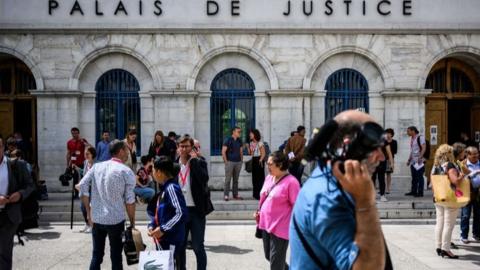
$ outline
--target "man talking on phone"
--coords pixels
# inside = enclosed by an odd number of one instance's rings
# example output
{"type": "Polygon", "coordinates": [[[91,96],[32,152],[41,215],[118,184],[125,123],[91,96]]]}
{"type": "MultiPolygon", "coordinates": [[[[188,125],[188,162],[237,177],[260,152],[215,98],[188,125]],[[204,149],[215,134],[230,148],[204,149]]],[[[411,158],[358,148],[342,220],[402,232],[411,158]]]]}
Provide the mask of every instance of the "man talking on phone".
{"type": "Polygon", "coordinates": [[[385,159],[381,149],[383,141],[383,128],[376,123],[371,116],[362,112],[350,110],[340,113],[334,119],[327,122],[318,132],[309,144],[305,154],[306,159],[317,163],[316,167],[300,192],[294,207],[290,228],[291,264],[291,269],[300,269],[304,270],[315,269],[391,269],[391,264],[381,228],[375,200],[375,189],[371,180],[371,175],[380,162],[385,159]]]}

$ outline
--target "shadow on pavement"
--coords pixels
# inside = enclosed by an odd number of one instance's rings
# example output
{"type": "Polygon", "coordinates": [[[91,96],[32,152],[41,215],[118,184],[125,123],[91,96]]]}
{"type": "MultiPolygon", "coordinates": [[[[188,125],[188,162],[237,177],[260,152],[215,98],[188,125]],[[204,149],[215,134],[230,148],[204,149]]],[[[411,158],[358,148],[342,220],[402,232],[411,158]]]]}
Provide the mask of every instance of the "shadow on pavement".
{"type": "Polygon", "coordinates": [[[253,250],[251,249],[243,249],[233,246],[223,245],[219,245],[217,246],[205,246],[206,251],[209,251],[215,253],[235,254],[245,254],[253,252],[253,250]]]}

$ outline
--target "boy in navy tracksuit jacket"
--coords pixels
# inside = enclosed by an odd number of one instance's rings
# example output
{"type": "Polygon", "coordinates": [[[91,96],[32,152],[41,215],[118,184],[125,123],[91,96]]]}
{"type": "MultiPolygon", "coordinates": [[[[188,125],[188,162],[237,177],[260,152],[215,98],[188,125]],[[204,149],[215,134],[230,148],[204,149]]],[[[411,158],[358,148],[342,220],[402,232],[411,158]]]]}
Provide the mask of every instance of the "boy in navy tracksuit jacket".
{"type": "Polygon", "coordinates": [[[153,230],[159,227],[163,235],[160,239],[155,239],[158,250],[159,246],[164,250],[168,250],[171,244],[175,246],[175,255],[176,259],[179,251],[184,248],[185,227],[187,211],[186,203],[181,189],[176,179],[173,178],[166,181],[161,187],[161,191],[152,199],[147,208],[147,212],[151,220],[148,226],[149,230],[153,230]]]}

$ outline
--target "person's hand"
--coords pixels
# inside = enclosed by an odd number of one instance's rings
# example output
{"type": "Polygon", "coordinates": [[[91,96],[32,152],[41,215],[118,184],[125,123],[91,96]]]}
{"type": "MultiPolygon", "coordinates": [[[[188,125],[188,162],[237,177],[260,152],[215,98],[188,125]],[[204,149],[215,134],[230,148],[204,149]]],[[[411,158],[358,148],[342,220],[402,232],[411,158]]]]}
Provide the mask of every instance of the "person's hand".
{"type": "Polygon", "coordinates": [[[9,202],[7,203],[15,203],[19,201],[20,201],[21,197],[21,194],[19,192],[15,192],[8,197],[9,202]]]}
{"type": "Polygon", "coordinates": [[[191,158],[197,158],[198,156],[197,152],[194,150],[192,150],[189,155],[190,155],[191,158]]]}
{"type": "Polygon", "coordinates": [[[355,160],[348,160],[344,162],[345,174],[341,172],[339,167],[340,163],[338,162],[335,163],[333,169],[333,173],[336,178],[339,182],[344,190],[351,194],[355,201],[357,208],[366,208],[370,207],[375,204],[375,189],[369,173],[368,168],[366,164],[360,164],[360,162],[355,160]]]}
{"type": "Polygon", "coordinates": [[[420,165],[423,163],[423,159],[421,158],[420,158],[417,160],[417,164],[420,165]]]}
{"type": "Polygon", "coordinates": [[[91,214],[89,213],[87,213],[87,217],[88,225],[91,227],[93,227],[93,221],[91,217],[91,214]]]}
{"type": "Polygon", "coordinates": [[[153,238],[159,239],[163,236],[163,232],[161,232],[160,227],[158,227],[153,230],[150,229],[148,233],[148,235],[151,237],[155,237],[153,238]]]}
{"type": "Polygon", "coordinates": [[[9,203],[9,198],[6,196],[0,196],[0,205],[5,205],[9,203]]]}

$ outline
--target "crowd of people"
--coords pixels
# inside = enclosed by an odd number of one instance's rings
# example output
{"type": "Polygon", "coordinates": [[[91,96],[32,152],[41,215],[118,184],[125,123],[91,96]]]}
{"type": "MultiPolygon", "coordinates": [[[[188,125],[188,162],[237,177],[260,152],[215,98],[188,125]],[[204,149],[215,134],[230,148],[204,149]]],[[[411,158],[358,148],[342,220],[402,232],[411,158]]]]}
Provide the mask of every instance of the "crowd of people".
{"type": "MultiPolygon", "coordinates": [[[[377,207],[377,199],[384,203],[392,189],[392,178],[398,146],[393,129],[383,129],[370,115],[357,111],[344,111],[315,131],[307,145],[304,126],[299,126],[276,151],[271,152],[269,144],[263,140],[259,130],[253,129],[248,132],[247,142],[243,142],[241,127],[232,128],[231,135],[224,140],[221,153],[225,166],[224,200],[242,200],[238,185],[241,170],[245,167],[244,154],[249,155],[253,199],[258,200],[258,209],[252,214],[257,222],[256,236],[262,239],[265,257],[270,262],[270,269],[322,269],[326,268],[391,269],[391,261],[381,228],[377,207]],[[307,181],[302,181],[306,164],[314,164],[307,181]],[[291,250],[290,267],[286,259],[288,246],[291,250]],[[378,195],[375,187],[378,180],[378,195]]],[[[112,269],[122,269],[122,234],[126,229],[125,211],[131,228],[135,227],[135,207],[144,204],[149,217],[148,234],[156,244],[157,249],[169,249],[171,245],[175,246],[174,254],[176,269],[186,269],[186,249],[189,244],[195,253],[197,269],[207,269],[207,256],[204,245],[207,215],[214,211],[209,186],[208,164],[202,154],[200,142],[187,134],[179,136],[171,130],[166,137],[161,130],[155,132],[147,153],[137,161],[136,130],[130,129],[123,140],[111,140],[109,131],[103,131],[96,147],[82,137],[79,129],[74,127],[71,131],[72,138],[67,142],[66,164],[72,171],[86,226],[80,231],[92,234],[93,249],[90,269],[99,269],[103,261],[106,237],[109,238],[112,269]]],[[[436,253],[441,257],[458,258],[450,249],[458,247],[452,241],[452,232],[459,212],[461,212],[461,243],[468,244],[471,240],[480,241],[480,169],[479,152],[467,136],[462,136],[462,142],[440,145],[436,150],[431,175],[447,175],[456,196],[462,196],[462,181],[470,181],[470,201],[463,208],[447,206],[434,199],[437,220],[435,229],[436,253]],[[473,238],[469,238],[470,218],[473,213],[473,238]]],[[[21,144],[6,143],[6,150],[0,138],[0,241],[13,244],[13,234],[19,222],[19,202],[32,191],[31,168],[23,160],[21,144]],[[18,158],[14,173],[10,170],[12,158],[18,158]]],[[[423,197],[425,165],[429,151],[428,140],[413,126],[406,129],[410,139],[410,154],[407,162],[412,176],[411,190],[405,195],[423,197]]],[[[11,246],[2,244],[0,252],[0,269],[11,269],[11,246]]]]}

